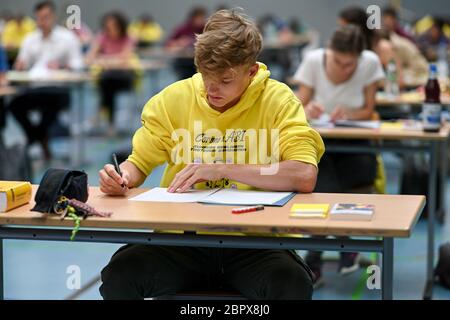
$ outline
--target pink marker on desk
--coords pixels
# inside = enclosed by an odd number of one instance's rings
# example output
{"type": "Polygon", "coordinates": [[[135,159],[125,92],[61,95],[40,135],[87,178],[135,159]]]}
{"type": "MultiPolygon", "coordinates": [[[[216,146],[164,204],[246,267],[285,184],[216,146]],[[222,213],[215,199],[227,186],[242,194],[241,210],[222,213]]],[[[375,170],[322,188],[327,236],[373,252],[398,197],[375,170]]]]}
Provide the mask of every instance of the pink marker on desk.
{"type": "Polygon", "coordinates": [[[232,209],[232,213],[235,214],[240,214],[244,213],[257,211],[264,210],[264,206],[262,205],[257,205],[259,206],[254,206],[238,208],[232,209]]]}

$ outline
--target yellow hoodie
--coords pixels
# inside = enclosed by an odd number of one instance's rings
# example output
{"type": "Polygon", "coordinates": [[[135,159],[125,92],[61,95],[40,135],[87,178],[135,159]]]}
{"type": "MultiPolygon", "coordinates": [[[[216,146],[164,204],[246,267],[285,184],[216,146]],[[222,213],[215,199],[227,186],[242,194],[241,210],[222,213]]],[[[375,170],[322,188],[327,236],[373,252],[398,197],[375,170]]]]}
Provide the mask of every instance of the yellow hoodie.
{"type": "MultiPolygon", "coordinates": [[[[153,168],[166,162],[168,163],[161,182],[161,187],[168,187],[175,175],[189,163],[227,163],[268,164],[288,160],[296,160],[316,165],[324,152],[324,144],[319,134],[308,125],[301,103],[289,87],[275,80],[269,79],[270,73],[265,65],[260,62],[259,70],[237,104],[223,113],[218,112],[209,106],[201,74],[198,73],[191,78],[174,83],[149,100],[143,109],[142,118],[142,127],[137,130],[133,138],[133,150],[128,160],[137,166],[145,175],[149,175],[153,168]]],[[[225,179],[221,181],[212,181],[196,184],[195,188],[208,188],[225,187],[248,189],[252,187],[225,179]]]]}

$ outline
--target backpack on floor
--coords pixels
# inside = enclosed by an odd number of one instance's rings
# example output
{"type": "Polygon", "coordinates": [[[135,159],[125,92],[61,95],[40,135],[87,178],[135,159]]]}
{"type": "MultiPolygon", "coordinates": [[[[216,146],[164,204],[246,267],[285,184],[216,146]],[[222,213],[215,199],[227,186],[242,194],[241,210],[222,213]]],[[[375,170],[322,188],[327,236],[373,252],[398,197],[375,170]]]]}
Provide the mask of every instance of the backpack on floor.
{"type": "Polygon", "coordinates": [[[434,274],[437,281],[439,283],[443,286],[448,289],[450,289],[450,242],[441,245],[439,249],[439,256],[438,263],[435,270],[434,274]]]}

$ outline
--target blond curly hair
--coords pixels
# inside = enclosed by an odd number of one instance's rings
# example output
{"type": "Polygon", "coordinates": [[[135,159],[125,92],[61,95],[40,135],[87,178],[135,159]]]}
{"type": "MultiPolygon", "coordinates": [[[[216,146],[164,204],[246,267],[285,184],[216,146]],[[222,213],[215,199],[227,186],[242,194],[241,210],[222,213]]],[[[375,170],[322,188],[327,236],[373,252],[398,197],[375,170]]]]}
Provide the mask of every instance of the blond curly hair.
{"type": "Polygon", "coordinates": [[[199,72],[209,74],[217,74],[231,68],[238,66],[246,65],[250,66],[256,62],[262,48],[262,37],[255,23],[247,16],[237,9],[231,10],[222,10],[218,11],[209,18],[202,34],[197,35],[197,40],[195,44],[195,64],[199,72]]]}

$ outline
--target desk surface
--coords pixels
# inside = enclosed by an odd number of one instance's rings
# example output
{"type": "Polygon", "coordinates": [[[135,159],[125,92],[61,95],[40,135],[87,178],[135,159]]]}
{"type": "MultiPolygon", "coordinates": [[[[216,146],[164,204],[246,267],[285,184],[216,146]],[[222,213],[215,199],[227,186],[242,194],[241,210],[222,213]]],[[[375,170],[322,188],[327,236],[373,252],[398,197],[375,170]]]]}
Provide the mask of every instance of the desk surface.
{"type": "Polygon", "coordinates": [[[291,37],[286,39],[282,39],[278,37],[273,41],[266,39],[263,42],[263,50],[266,49],[283,49],[297,47],[301,47],[306,45],[311,41],[311,37],[308,35],[305,34],[301,35],[295,35],[291,37]]]}
{"type": "MultiPolygon", "coordinates": [[[[424,94],[419,92],[405,92],[394,98],[388,99],[384,93],[378,93],[376,99],[376,106],[379,107],[395,106],[402,105],[413,105],[415,106],[422,105],[424,100],[424,94]]],[[[450,105],[450,94],[446,93],[441,95],[441,103],[444,105],[450,105]]]]}
{"type": "Polygon", "coordinates": [[[7,73],[7,78],[9,82],[19,84],[37,83],[42,84],[42,83],[47,84],[73,83],[81,83],[86,82],[92,80],[92,76],[87,73],[81,72],[74,72],[59,70],[51,72],[47,75],[33,75],[26,71],[11,71],[7,73]]]}
{"type": "Polygon", "coordinates": [[[425,132],[418,130],[392,129],[387,129],[383,128],[377,129],[349,128],[340,127],[336,128],[315,128],[323,138],[334,139],[372,139],[395,140],[422,140],[426,141],[443,140],[447,140],[450,134],[450,124],[448,123],[441,128],[440,132],[432,133],[425,132]]]}
{"type": "MultiPolygon", "coordinates": [[[[115,212],[111,218],[90,217],[82,222],[81,227],[137,229],[188,230],[192,231],[229,232],[251,232],[271,234],[276,233],[292,233],[318,235],[322,234],[335,235],[376,236],[405,237],[409,236],[425,204],[425,196],[385,195],[333,194],[305,194],[297,195],[287,204],[283,207],[267,207],[262,211],[238,215],[231,214],[232,206],[224,206],[204,205],[196,203],[166,203],[129,201],[124,197],[112,197],[102,194],[97,187],[91,187],[88,203],[99,210],[115,212]],[[366,203],[375,205],[375,212],[372,221],[335,221],[327,219],[293,219],[288,216],[292,203],[366,203]]],[[[68,219],[61,221],[58,216],[52,216],[30,211],[35,201],[6,213],[0,213],[0,224],[11,225],[73,227],[73,222],[68,219]]],[[[127,197],[132,197],[148,189],[132,189],[127,197]]],[[[37,187],[33,185],[33,199],[37,187]]]]}
{"type": "Polygon", "coordinates": [[[15,94],[17,91],[17,89],[13,87],[9,86],[4,86],[6,87],[0,87],[0,97],[2,96],[6,96],[15,94]]]}
{"type": "Polygon", "coordinates": [[[125,64],[117,62],[112,62],[112,59],[100,59],[95,60],[93,64],[95,66],[100,66],[102,71],[109,70],[135,71],[141,71],[139,70],[147,71],[151,71],[160,70],[168,68],[166,61],[159,59],[139,59],[139,63],[133,64],[125,64]]]}

